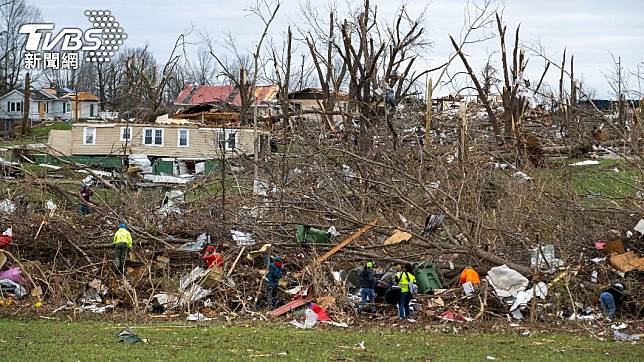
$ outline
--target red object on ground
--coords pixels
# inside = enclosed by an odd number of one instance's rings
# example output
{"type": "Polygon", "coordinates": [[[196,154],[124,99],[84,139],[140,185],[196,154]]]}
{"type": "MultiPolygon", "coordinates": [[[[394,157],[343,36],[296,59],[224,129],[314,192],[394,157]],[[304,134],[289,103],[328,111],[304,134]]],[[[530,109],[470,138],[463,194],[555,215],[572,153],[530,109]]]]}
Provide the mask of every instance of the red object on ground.
{"type": "Polygon", "coordinates": [[[12,236],[0,235],[0,249],[3,249],[12,243],[12,236]]]}
{"type": "Polygon", "coordinates": [[[272,311],[268,313],[268,316],[272,317],[276,317],[295,309],[304,305],[312,300],[310,297],[300,299],[296,299],[272,311]]]}
{"type": "Polygon", "coordinates": [[[450,321],[465,321],[465,318],[451,311],[446,311],[440,315],[439,318],[443,320],[450,321]]]}
{"type": "Polygon", "coordinates": [[[314,303],[313,303],[310,309],[317,314],[318,318],[317,320],[320,321],[329,321],[331,320],[328,315],[326,311],[326,310],[314,303]]]}
{"type": "Polygon", "coordinates": [[[223,267],[224,263],[224,261],[220,254],[213,252],[214,253],[207,254],[203,256],[203,258],[208,264],[208,268],[210,269],[214,267],[216,265],[220,267],[223,267]]]}

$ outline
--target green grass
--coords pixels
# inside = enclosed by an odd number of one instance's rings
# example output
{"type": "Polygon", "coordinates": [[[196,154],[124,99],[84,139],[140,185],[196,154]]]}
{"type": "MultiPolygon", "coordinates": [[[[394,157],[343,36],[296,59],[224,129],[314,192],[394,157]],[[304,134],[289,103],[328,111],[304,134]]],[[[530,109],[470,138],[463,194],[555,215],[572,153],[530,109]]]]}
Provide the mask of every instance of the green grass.
{"type": "MultiPolygon", "coordinates": [[[[116,335],[123,327],[115,322],[30,320],[22,321],[1,319],[0,323],[2,352],[0,360],[68,361],[107,360],[123,361],[134,360],[179,360],[183,361],[222,360],[296,360],[312,361],[333,360],[359,360],[363,361],[382,360],[485,361],[488,355],[499,361],[570,361],[574,360],[595,361],[635,361],[644,359],[644,349],[639,345],[597,340],[586,334],[579,336],[569,333],[521,335],[511,332],[505,334],[464,332],[457,334],[432,332],[413,326],[414,330],[403,332],[398,327],[390,326],[369,327],[364,330],[327,329],[299,330],[287,325],[266,323],[246,326],[227,326],[220,322],[214,322],[208,326],[163,323],[159,324],[131,325],[132,329],[142,338],[149,341],[145,344],[127,344],[119,342],[116,335]],[[364,340],[364,351],[356,346],[364,340]]],[[[452,324],[445,329],[452,331],[452,324]]]]}
{"type": "Polygon", "coordinates": [[[30,143],[45,143],[48,141],[48,137],[51,130],[71,130],[71,122],[54,122],[56,123],[41,124],[29,129],[27,136],[23,136],[17,135],[14,139],[6,140],[0,140],[0,146],[4,146],[19,145],[30,143]]]}
{"type": "MultiPolygon", "coordinates": [[[[594,205],[610,202],[619,202],[620,199],[630,199],[634,196],[639,179],[639,172],[634,164],[621,160],[611,160],[601,159],[597,165],[579,166],[572,166],[566,167],[562,165],[556,168],[539,170],[536,175],[559,182],[569,181],[577,194],[582,197],[587,197],[587,203],[594,205]]],[[[564,164],[570,164],[583,160],[571,160],[565,159],[564,164]]]]}

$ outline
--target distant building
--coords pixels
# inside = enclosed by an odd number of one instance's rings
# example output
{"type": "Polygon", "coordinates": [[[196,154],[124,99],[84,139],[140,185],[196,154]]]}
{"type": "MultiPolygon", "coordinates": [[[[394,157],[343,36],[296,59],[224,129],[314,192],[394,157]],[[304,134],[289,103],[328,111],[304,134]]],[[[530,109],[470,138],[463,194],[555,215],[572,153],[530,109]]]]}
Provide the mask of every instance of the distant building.
{"type": "MultiPolygon", "coordinates": [[[[325,96],[322,90],[318,88],[306,88],[288,94],[289,107],[295,112],[302,112],[302,118],[310,120],[321,121],[326,118],[322,113],[314,113],[317,111],[323,111],[323,103],[325,99],[325,96]],[[306,113],[308,111],[315,111],[311,112],[306,113]]],[[[336,97],[335,111],[342,111],[346,110],[347,104],[347,93],[339,92],[336,97]]],[[[335,130],[340,127],[341,129],[343,117],[340,115],[333,115],[333,124],[329,125],[330,129],[335,130]]]]}
{"type": "MultiPolygon", "coordinates": [[[[99,98],[88,92],[80,92],[76,93],[69,89],[63,88],[57,89],[51,88],[37,89],[32,89],[29,93],[29,113],[28,118],[30,121],[53,120],[68,120],[93,119],[98,118],[98,104],[99,98]]],[[[15,121],[23,119],[25,103],[24,94],[24,89],[15,89],[0,97],[0,118],[3,122],[0,126],[5,130],[11,130],[15,121]]]]}

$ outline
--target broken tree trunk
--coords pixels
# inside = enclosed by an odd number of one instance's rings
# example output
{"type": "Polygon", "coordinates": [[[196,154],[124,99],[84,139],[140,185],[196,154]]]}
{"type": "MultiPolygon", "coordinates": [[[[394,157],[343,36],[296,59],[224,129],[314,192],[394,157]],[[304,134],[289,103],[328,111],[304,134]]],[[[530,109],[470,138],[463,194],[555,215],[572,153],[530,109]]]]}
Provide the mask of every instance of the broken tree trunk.
{"type": "Polygon", "coordinates": [[[479,96],[484,106],[489,119],[494,131],[495,137],[498,144],[503,144],[503,138],[502,138],[497,118],[491,107],[488,99],[480,83],[473,70],[469,64],[465,56],[460,49],[454,39],[450,36],[452,44],[462,61],[467,70],[467,71],[475,85],[479,96]]]}

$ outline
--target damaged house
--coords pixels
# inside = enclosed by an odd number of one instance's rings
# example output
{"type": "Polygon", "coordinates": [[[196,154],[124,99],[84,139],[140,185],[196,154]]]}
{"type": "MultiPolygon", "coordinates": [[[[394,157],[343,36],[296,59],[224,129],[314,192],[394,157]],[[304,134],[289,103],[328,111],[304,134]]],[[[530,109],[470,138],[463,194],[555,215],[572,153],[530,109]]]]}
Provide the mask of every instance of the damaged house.
{"type": "MultiPolygon", "coordinates": [[[[52,130],[49,137],[49,146],[64,155],[73,158],[89,158],[114,159],[117,163],[125,155],[146,155],[152,163],[153,173],[171,175],[191,174],[210,171],[217,167],[217,161],[223,157],[230,158],[254,154],[254,129],[239,127],[232,128],[211,127],[183,119],[159,118],[154,124],[114,123],[74,123],[71,130],[52,130]]],[[[258,131],[260,152],[267,150],[269,139],[269,132],[258,131]]]]}
{"type": "MultiPolygon", "coordinates": [[[[188,85],[181,92],[175,101],[178,110],[174,117],[210,123],[225,124],[235,123],[240,121],[240,110],[242,103],[240,92],[235,86],[229,85],[202,85],[200,86],[188,85]]],[[[260,119],[269,119],[278,115],[279,109],[276,99],[280,86],[274,85],[255,87],[255,95],[253,104],[257,109],[257,114],[260,119]]]]}
{"type": "MultiPolygon", "coordinates": [[[[301,112],[300,117],[306,120],[321,122],[329,122],[326,117],[319,113],[313,113],[317,111],[323,111],[324,109],[325,96],[323,90],[316,88],[306,88],[288,94],[288,98],[290,106],[294,112],[301,112]]],[[[342,92],[338,92],[335,97],[335,104],[334,109],[337,111],[346,111],[348,95],[342,92]]],[[[328,124],[329,129],[334,130],[342,128],[343,117],[340,115],[333,115],[333,124],[328,124]]]]}

